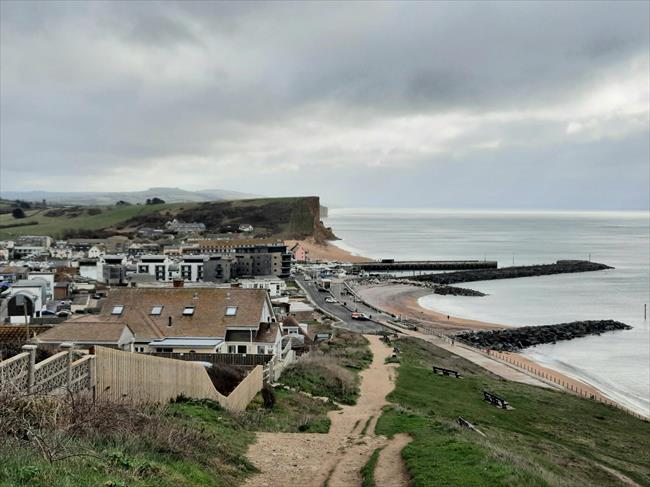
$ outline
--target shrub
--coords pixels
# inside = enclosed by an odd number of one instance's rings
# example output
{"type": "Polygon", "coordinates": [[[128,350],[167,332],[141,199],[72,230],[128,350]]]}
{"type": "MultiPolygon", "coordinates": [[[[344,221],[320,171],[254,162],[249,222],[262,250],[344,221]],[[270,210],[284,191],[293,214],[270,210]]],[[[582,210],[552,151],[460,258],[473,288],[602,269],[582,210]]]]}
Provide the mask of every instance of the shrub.
{"type": "Polygon", "coordinates": [[[15,208],[12,210],[12,214],[13,218],[17,219],[21,219],[26,217],[26,216],[23,209],[21,208],[15,208]]]}
{"type": "Polygon", "coordinates": [[[322,396],[346,404],[354,404],[358,392],[357,381],[353,373],[337,364],[335,359],[321,353],[313,353],[302,357],[285,371],[282,377],[282,382],[287,385],[299,388],[315,396],[322,396]]]}

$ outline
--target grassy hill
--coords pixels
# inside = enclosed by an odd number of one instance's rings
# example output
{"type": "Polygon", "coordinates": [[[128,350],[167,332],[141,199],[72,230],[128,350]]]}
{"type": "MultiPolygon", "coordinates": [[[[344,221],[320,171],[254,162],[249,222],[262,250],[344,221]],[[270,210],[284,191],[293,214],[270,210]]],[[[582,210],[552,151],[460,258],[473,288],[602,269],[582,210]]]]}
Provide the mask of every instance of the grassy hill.
{"type": "Polygon", "coordinates": [[[390,436],[400,432],[412,434],[413,441],[401,452],[416,487],[435,486],[581,486],[650,485],[650,457],[641,453],[650,451],[650,424],[612,407],[587,399],[556,391],[503,380],[472,363],[426,342],[410,339],[401,339],[397,342],[402,352],[395,390],[387,398],[396,405],[386,408],[377,425],[376,433],[390,436]],[[488,390],[506,399],[515,409],[507,410],[499,409],[483,401],[482,390],[488,390]],[[461,371],[463,379],[432,374],[431,364],[461,371]],[[457,420],[460,416],[476,426],[484,435],[459,427],[457,420]]]}
{"type": "MultiPolygon", "coordinates": [[[[320,224],[320,206],[318,197],[294,197],[292,198],[262,198],[232,201],[169,203],[157,205],[83,206],[51,207],[25,210],[26,218],[16,219],[9,213],[0,213],[0,239],[10,239],[22,235],[48,235],[54,237],[61,237],[69,230],[103,230],[116,233],[130,234],[142,227],[162,227],[165,222],[173,218],[187,222],[200,222],[205,224],[209,232],[214,233],[236,231],[240,223],[253,225],[255,236],[276,236],[282,238],[300,238],[308,236],[319,238],[330,238],[331,234],[320,224]]],[[[4,205],[9,208],[12,203],[5,201],[4,205]]]]}
{"type": "Polygon", "coordinates": [[[47,235],[60,238],[66,230],[75,230],[79,229],[98,230],[112,228],[127,220],[145,215],[167,211],[175,211],[189,207],[193,203],[174,203],[172,204],[90,207],[69,207],[65,213],[59,216],[47,216],[57,213],[58,208],[53,208],[30,210],[25,210],[26,218],[16,219],[9,213],[0,214],[0,239],[9,239],[23,235],[47,235]],[[92,209],[101,211],[96,215],[92,209]]]}

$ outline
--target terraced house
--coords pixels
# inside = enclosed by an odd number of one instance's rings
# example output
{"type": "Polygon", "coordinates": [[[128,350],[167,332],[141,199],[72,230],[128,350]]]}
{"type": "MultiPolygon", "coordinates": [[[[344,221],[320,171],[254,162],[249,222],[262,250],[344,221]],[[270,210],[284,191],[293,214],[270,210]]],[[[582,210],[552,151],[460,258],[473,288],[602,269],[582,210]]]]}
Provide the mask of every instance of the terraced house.
{"type": "Polygon", "coordinates": [[[282,330],[274,315],[269,295],[262,289],[218,288],[115,288],[102,300],[100,313],[72,319],[76,322],[95,323],[124,323],[134,334],[134,348],[136,352],[183,352],[257,354],[272,354],[281,352],[282,330]]]}

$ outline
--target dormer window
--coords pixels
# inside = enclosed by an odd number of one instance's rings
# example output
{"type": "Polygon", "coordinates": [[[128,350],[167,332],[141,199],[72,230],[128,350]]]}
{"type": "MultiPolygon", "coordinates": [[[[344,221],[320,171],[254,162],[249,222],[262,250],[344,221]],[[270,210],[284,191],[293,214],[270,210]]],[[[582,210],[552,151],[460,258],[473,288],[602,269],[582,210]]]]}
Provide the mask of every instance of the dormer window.
{"type": "Polygon", "coordinates": [[[151,308],[150,315],[158,316],[161,315],[163,308],[163,306],[161,305],[156,305],[151,308]]]}
{"type": "Polygon", "coordinates": [[[226,308],[226,312],[225,315],[228,316],[235,316],[237,312],[237,307],[235,306],[229,306],[226,308]]]}
{"type": "Polygon", "coordinates": [[[117,316],[122,314],[124,310],[124,305],[116,305],[114,306],[113,306],[111,311],[111,315],[115,315],[117,316]]]}
{"type": "Polygon", "coordinates": [[[185,316],[192,316],[194,313],[194,306],[185,306],[185,307],[182,314],[185,316]]]}

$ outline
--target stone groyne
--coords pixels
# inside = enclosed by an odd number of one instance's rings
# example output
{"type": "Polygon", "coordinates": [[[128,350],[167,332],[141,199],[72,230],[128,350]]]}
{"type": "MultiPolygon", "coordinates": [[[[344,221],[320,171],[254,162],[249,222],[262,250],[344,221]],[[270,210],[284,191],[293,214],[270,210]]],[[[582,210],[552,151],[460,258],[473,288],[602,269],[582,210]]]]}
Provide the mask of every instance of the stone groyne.
{"type": "Polygon", "coordinates": [[[614,320],[589,320],[551,325],[537,326],[530,326],[498,330],[471,332],[462,333],[455,336],[457,340],[478,348],[512,352],[537,345],[572,339],[580,337],[618,330],[627,330],[632,328],[628,325],[614,320]]]}
{"type": "Polygon", "coordinates": [[[409,280],[448,285],[467,282],[539,276],[569,273],[589,272],[610,269],[613,267],[598,263],[578,260],[561,260],[553,264],[548,264],[524,266],[516,266],[493,269],[472,270],[414,276],[403,278],[409,280]]]}

